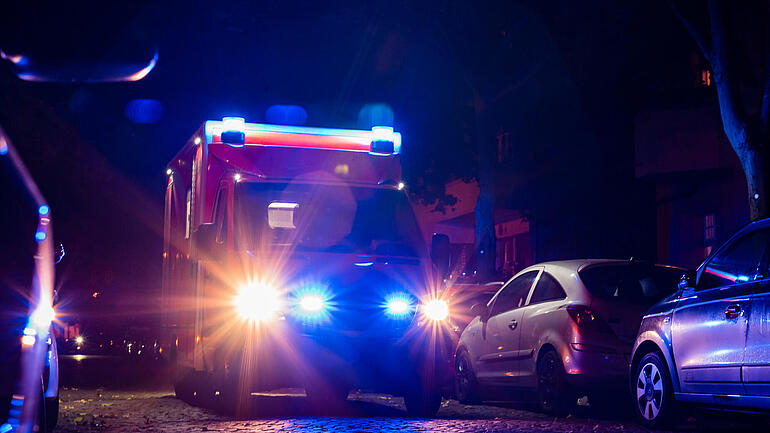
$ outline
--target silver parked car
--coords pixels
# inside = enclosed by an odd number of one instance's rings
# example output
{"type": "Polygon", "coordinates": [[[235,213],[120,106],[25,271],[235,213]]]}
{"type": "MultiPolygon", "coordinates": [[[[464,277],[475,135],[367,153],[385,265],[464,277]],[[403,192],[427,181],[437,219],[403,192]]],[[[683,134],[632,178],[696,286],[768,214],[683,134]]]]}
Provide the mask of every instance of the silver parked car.
{"type": "Polygon", "coordinates": [[[644,318],[635,343],[630,373],[630,384],[638,419],[649,427],[661,427],[673,421],[675,401],[751,409],[770,409],[770,255],[770,218],[745,225],[700,265],[697,271],[683,274],[677,292],[653,306],[644,318]]]}
{"type": "Polygon", "coordinates": [[[456,394],[459,400],[467,404],[485,400],[518,400],[534,391],[541,410],[562,415],[577,401],[577,390],[589,391],[609,388],[622,389],[626,381],[632,345],[644,312],[653,304],[675,290],[683,270],[631,260],[572,260],[543,263],[526,268],[506,283],[487,304],[474,305],[471,312],[476,316],[462,333],[455,357],[456,394]]]}

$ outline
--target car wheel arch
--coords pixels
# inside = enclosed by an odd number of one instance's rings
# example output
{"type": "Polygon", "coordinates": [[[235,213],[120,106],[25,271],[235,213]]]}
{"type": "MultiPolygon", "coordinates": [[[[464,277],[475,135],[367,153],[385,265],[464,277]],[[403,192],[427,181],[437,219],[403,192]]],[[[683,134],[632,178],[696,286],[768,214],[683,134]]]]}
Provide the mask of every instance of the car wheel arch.
{"type": "Polygon", "coordinates": [[[560,353],[555,346],[550,343],[543,343],[538,350],[535,359],[535,365],[537,369],[537,367],[539,363],[539,361],[542,356],[542,355],[548,351],[552,351],[556,353],[559,357],[561,359],[562,357],[560,353]]]}
{"type": "Polygon", "coordinates": [[[662,356],[669,374],[672,387],[674,392],[679,392],[679,383],[674,363],[670,353],[663,349],[660,343],[650,339],[647,339],[638,344],[633,354],[629,368],[629,372],[630,386],[633,385],[633,381],[636,376],[636,371],[640,362],[645,355],[655,352],[662,356]]]}

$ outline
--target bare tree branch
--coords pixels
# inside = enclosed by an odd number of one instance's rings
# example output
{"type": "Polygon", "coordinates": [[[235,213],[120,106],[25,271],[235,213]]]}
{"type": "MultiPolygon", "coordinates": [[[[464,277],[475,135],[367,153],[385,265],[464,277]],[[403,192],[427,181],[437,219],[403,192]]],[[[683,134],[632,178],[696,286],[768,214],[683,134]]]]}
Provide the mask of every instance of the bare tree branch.
{"type": "Polygon", "coordinates": [[[699,47],[706,60],[713,64],[711,59],[712,55],[712,43],[707,33],[706,38],[695,25],[696,24],[684,14],[674,0],[667,0],[667,4],[674,14],[683,24],[699,47]]]}

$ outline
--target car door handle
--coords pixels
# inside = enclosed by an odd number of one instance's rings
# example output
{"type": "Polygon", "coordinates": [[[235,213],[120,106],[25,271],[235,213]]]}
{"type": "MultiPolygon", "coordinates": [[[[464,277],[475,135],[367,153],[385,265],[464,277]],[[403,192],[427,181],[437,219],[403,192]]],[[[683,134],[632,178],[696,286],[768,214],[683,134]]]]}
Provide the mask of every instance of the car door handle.
{"type": "Polygon", "coordinates": [[[514,319],[509,322],[508,326],[511,330],[515,330],[518,325],[518,322],[514,319]]]}
{"type": "Polygon", "coordinates": [[[734,304],[729,306],[728,306],[726,310],[725,311],[725,315],[726,319],[735,319],[739,317],[742,313],[741,306],[738,304],[734,304]]]}

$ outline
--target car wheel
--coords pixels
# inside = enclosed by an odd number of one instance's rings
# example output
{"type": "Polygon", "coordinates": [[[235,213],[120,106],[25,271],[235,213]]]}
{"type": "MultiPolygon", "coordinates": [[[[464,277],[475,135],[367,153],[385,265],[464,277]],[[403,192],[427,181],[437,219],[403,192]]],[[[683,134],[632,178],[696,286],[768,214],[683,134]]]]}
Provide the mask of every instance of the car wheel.
{"type": "Polygon", "coordinates": [[[632,392],[636,399],[634,406],[637,417],[641,423],[650,428],[658,428],[670,425],[673,411],[674,402],[671,382],[667,367],[660,354],[653,352],[643,356],[636,369],[634,384],[632,392]]]}
{"type": "Polygon", "coordinates": [[[455,365],[455,392],[457,400],[464,404],[476,404],[480,402],[479,389],[478,382],[472,367],[472,362],[467,351],[462,350],[457,357],[455,365]]]}
{"type": "Polygon", "coordinates": [[[442,401],[440,393],[430,390],[426,390],[414,390],[408,393],[403,397],[408,415],[412,417],[425,418],[429,418],[435,416],[439,409],[442,401]]]}
{"type": "Polygon", "coordinates": [[[538,407],[542,412],[558,416],[563,416],[568,414],[572,409],[576,402],[575,394],[566,380],[566,374],[561,360],[555,351],[549,350],[542,354],[538,360],[537,365],[538,385],[537,389],[538,407]]]}

